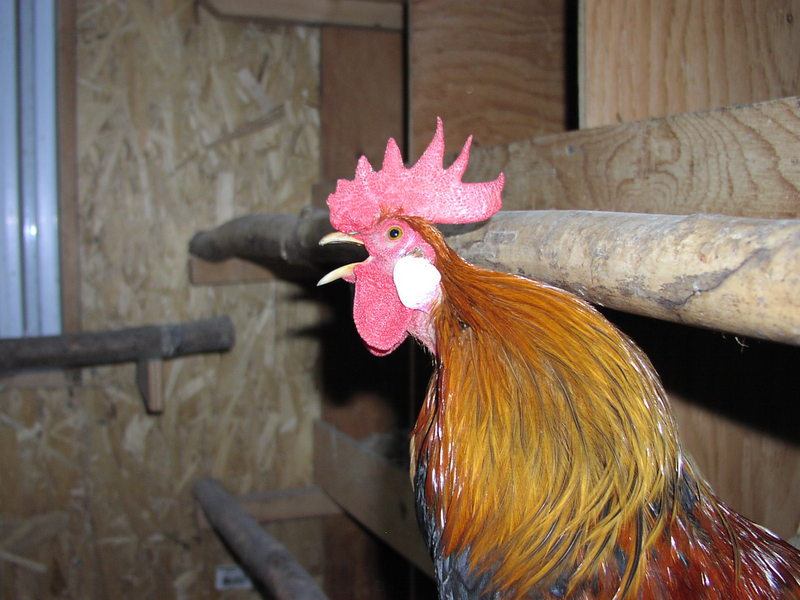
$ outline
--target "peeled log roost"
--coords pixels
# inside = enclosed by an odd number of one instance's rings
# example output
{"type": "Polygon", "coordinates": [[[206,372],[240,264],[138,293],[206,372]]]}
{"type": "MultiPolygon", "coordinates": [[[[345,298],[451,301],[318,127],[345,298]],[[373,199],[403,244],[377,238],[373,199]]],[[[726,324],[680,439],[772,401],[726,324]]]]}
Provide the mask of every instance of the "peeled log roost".
{"type": "MultiPolygon", "coordinates": [[[[493,269],[515,273],[559,286],[599,305],[651,317],[786,343],[800,345],[800,220],[771,220],[709,215],[662,215],[609,212],[556,210],[550,211],[502,211],[483,225],[445,227],[448,243],[468,261],[493,269]]],[[[196,235],[189,250],[196,256],[212,261],[235,256],[267,263],[283,260],[295,265],[328,263],[332,261],[315,246],[320,236],[330,230],[326,211],[311,210],[298,217],[260,214],[227,223],[213,230],[196,235]],[[253,252],[241,253],[242,238],[237,229],[247,232],[249,250],[257,247],[271,254],[255,256],[253,252]]]]}
{"type": "Polygon", "coordinates": [[[276,600],[327,600],[327,596],[321,591],[315,582],[299,564],[284,546],[264,531],[254,519],[247,514],[217,480],[209,478],[200,480],[193,486],[192,494],[202,508],[208,520],[234,554],[241,562],[251,577],[268,590],[276,600]]]}

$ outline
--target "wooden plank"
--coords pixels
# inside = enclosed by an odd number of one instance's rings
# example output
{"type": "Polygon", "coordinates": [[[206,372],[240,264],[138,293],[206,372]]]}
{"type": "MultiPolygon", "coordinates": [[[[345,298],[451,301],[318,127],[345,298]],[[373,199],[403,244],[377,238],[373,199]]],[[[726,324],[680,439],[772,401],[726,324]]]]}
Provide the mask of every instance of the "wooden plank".
{"type": "Polygon", "coordinates": [[[328,424],[318,420],[315,425],[314,442],[314,464],[316,481],[343,509],[423,571],[432,575],[432,563],[418,528],[415,515],[415,504],[408,473],[379,455],[367,450],[360,444],[328,424]]]}
{"type": "Polygon", "coordinates": [[[220,285],[253,282],[273,281],[275,277],[270,270],[245,259],[231,258],[218,262],[208,261],[192,256],[188,260],[189,281],[194,285],[220,285]]]}
{"type": "Polygon", "coordinates": [[[159,359],[144,359],[136,362],[136,380],[139,391],[144,401],[147,412],[151,414],[158,414],[162,413],[164,409],[163,380],[162,374],[163,370],[163,361],[159,359]]]}
{"type": "Polygon", "coordinates": [[[405,143],[404,127],[405,109],[404,74],[404,43],[402,34],[398,32],[326,27],[321,30],[321,82],[320,97],[321,175],[323,179],[352,178],[357,160],[363,154],[377,167],[381,164],[387,138],[394,137],[403,148],[405,143]]]}
{"type": "Polygon", "coordinates": [[[722,498],[731,502],[734,508],[749,518],[767,526],[781,536],[787,539],[797,532],[800,521],[800,506],[797,501],[797,491],[800,487],[800,448],[791,441],[768,435],[754,427],[733,420],[671,394],[671,402],[684,445],[691,450],[691,457],[713,484],[715,492],[722,498]]]}
{"type": "MultiPolygon", "coordinates": [[[[266,522],[321,517],[341,514],[341,508],[331,500],[329,496],[317,486],[311,486],[304,488],[287,489],[268,492],[244,494],[236,497],[236,501],[245,512],[258,522],[266,522]]],[[[202,529],[208,529],[210,525],[202,510],[198,507],[196,518],[198,526],[202,529]]]]}
{"type": "Polygon", "coordinates": [[[67,334],[81,330],[80,261],[80,241],[78,199],[77,138],[77,53],[76,30],[76,0],[63,0],[58,3],[57,61],[58,163],[61,305],[62,309],[62,331],[67,334]]]}
{"type": "Polygon", "coordinates": [[[736,2],[679,0],[594,2],[585,0],[581,4],[581,81],[580,86],[581,128],[779,98],[800,93],[800,29],[794,21],[800,17],[800,0],[740,0],[736,2]]]}
{"type": "Polygon", "coordinates": [[[503,0],[489,3],[478,0],[412,0],[409,7],[411,156],[417,157],[433,136],[436,115],[443,118],[448,140],[448,152],[457,152],[469,134],[474,134],[477,145],[495,145],[534,136],[566,130],[565,22],[566,2],[562,0],[503,0]]]}
{"type": "Polygon", "coordinates": [[[470,168],[465,178],[473,181],[494,179],[500,171],[505,172],[504,209],[575,209],[674,214],[711,213],[760,218],[800,218],[800,159],[796,153],[800,143],[800,96],[774,101],[598,128],[521,141],[497,147],[476,149],[472,155],[470,168]]]}
{"type": "Polygon", "coordinates": [[[209,0],[204,0],[205,4],[215,13],[221,16],[265,19],[315,25],[330,25],[360,27],[371,27],[402,31],[404,23],[402,2],[389,0],[209,0]]]}

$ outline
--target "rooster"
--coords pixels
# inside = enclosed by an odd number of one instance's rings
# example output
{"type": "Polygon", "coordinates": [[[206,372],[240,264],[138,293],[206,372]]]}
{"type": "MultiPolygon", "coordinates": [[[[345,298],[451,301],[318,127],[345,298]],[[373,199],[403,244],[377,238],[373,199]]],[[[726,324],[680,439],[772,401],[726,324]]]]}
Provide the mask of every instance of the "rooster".
{"type": "Polygon", "coordinates": [[[444,136],[440,119],[433,140],[415,165],[406,169],[396,142],[388,140],[382,169],[375,172],[364,156],[358,162],[354,180],[340,180],[328,201],[333,232],[320,243],[351,242],[365,246],[367,260],[337,268],[320,281],[320,285],[341,278],[355,284],[354,321],[360,335],[373,355],[388,355],[410,334],[432,353],[435,369],[410,442],[412,480],[421,530],[433,558],[440,599],[779,599],[800,598],[800,552],[722,503],[683,455],[662,384],[644,353],[586,302],[555,287],[525,278],[478,268],[464,261],[447,246],[435,224],[482,222],[500,209],[504,175],[485,183],[464,183],[461,178],[468,164],[471,136],[450,168],[443,168],[444,136]]]}

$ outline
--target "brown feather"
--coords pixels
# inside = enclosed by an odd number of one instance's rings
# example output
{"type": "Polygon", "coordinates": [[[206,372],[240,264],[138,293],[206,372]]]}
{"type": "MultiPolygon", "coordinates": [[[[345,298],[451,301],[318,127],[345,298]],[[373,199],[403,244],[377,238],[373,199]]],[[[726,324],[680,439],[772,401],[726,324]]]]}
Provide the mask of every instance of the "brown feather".
{"type": "Polygon", "coordinates": [[[471,572],[491,575],[491,591],[505,598],[522,598],[535,591],[544,598],[561,596],[552,590],[563,584],[577,598],[749,598],[790,598],[796,595],[697,595],[699,590],[710,590],[709,581],[727,592],[754,588],[763,569],[749,567],[754,558],[769,562],[776,551],[782,558],[772,565],[788,583],[779,589],[797,594],[800,562],[788,546],[761,540],[761,530],[718,503],[683,458],[662,385],[645,355],[591,306],[564,291],[537,282],[470,266],[447,247],[437,229],[420,219],[407,220],[435,249],[443,294],[431,316],[435,334],[437,368],[412,437],[412,470],[424,465],[424,501],[440,533],[443,556],[468,550],[471,572]],[[711,561],[719,568],[703,571],[697,564],[711,561]],[[774,554],[759,556],[760,544],[774,554]],[[694,572],[698,582],[687,582],[694,572]]]}

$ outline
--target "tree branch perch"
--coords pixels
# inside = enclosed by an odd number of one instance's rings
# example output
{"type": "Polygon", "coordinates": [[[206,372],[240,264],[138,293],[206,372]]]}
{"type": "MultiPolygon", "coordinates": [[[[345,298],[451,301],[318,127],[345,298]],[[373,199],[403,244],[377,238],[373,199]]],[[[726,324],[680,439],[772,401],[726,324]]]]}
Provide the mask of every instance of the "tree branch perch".
{"type": "MultiPolygon", "coordinates": [[[[502,211],[483,224],[442,228],[450,245],[466,259],[480,266],[519,274],[559,286],[599,305],[647,316],[800,346],[800,220],[771,220],[709,215],[664,215],[564,210],[542,211],[502,211]]],[[[195,236],[189,251],[210,261],[235,256],[266,264],[287,264],[318,276],[320,266],[362,260],[348,245],[318,247],[318,239],[331,230],[326,211],[311,209],[299,216],[262,214],[241,218],[195,236]]]]}

